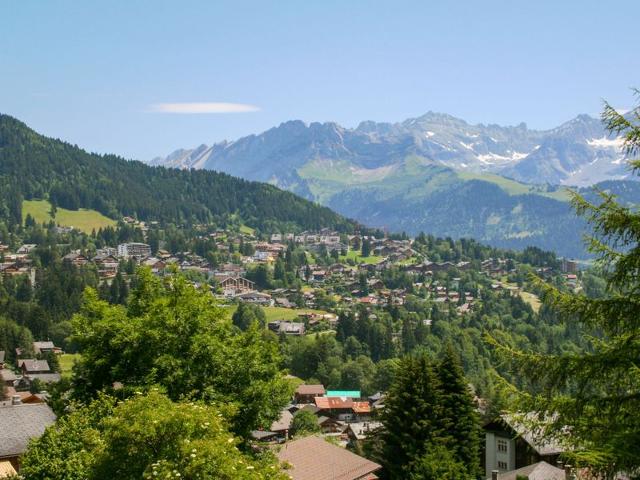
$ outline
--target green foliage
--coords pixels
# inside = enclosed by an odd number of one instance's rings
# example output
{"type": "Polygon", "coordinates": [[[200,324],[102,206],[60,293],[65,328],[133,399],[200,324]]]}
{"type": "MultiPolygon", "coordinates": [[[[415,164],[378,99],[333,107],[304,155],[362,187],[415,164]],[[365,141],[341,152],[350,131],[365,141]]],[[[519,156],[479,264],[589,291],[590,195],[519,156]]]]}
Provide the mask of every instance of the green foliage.
{"type": "MultiPolygon", "coordinates": [[[[522,411],[537,411],[543,433],[547,436],[562,440],[572,451],[568,455],[576,465],[588,464],[605,476],[620,471],[636,472],[640,467],[640,372],[637,361],[640,351],[640,326],[638,314],[640,310],[640,214],[637,209],[621,206],[610,193],[600,192],[600,202],[594,204],[576,193],[573,198],[574,207],[592,226],[595,235],[589,240],[589,247],[597,256],[602,271],[606,272],[607,287],[605,296],[595,298],[589,294],[601,287],[591,285],[586,293],[574,294],[563,291],[555,286],[538,282],[545,301],[567,325],[577,326],[590,333],[590,347],[586,352],[551,355],[543,355],[512,348],[498,341],[500,352],[512,362],[513,370],[528,380],[525,391],[520,393],[518,407],[522,411]],[[565,435],[568,427],[571,435],[565,435]]],[[[640,153],[640,114],[638,108],[624,118],[606,104],[603,117],[611,131],[624,136],[626,151],[631,155],[640,153]]],[[[640,163],[632,162],[634,169],[640,167],[640,163]]]]}
{"type": "Polygon", "coordinates": [[[253,324],[259,328],[265,328],[266,324],[266,316],[264,310],[258,305],[242,302],[241,301],[232,316],[232,321],[234,325],[244,331],[248,330],[253,324]]]}
{"type": "Polygon", "coordinates": [[[291,427],[292,433],[297,436],[302,435],[306,435],[316,433],[320,431],[320,427],[317,421],[318,419],[316,415],[310,411],[306,410],[300,410],[294,415],[291,427]]]}
{"type": "Polygon", "coordinates": [[[33,337],[28,329],[19,325],[13,321],[2,317],[0,317],[0,350],[4,350],[6,356],[5,361],[8,363],[14,363],[16,348],[19,348],[26,352],[32,352],[33,337]]]}
{"type": "Polygon", "coordinates": [[[198,403],[175,403],[162,394],[153,391],[146,395],[138,395],[117,404],[110,397],[102,397],[62,418],[41,437],[32,443],[24,457],[21,473],[26,480],[46,479],[51,480],[85,479],[94,480],[158,478],[207,479],[279,479],[283,478],[273,460],[252,458],[240,452],[237,446],[238,442],[228,430],[226,409],[198,403]]]}
{"type": "Polygon", "coordinates": [[[401,479],[411,475],[415,478],[438,478],[430,476],[440,473],[451,476],[444,478],[473,478],[478,473],[479,429],[479,420],[473,409],[472,399],[454,353],[448,352],[440,364],[434,365],[426,355],[406,356],[400,363],[385,402],[385,408],[381,416],[383,426],[372,447],[375,457],[384,467],[385,476],[390,479],[401,479]],[[437,452],[449,451],[450,461],[444,455],[442,467],[437,465],[437,452]],[[453,385],[444,385],[442,381],[450,381],[453,385]],[[464,474],[456,477],[460,472],[464,474]]]}
{"type": "Polygon", "coordinates": [[[276,418],[290,396],[289,386],[279,369],[280,361],[277,344],[271,340],[265,340],[255,324],[243,333],[234,327],[206,290],[197,290],[181,276],[167,276],[162,283],[145,269],[138,271],[138,285],[132,292],[128,307],[110,305],[98,299],[95,291],[88,289],[81,312],[74,317],[75,339],[83,352],[81,360],[74,369],[74,395],[86,400],[118,380],[128,388],[162,385],[171,399],[189,398],[235,405],[237,410],[233,420],[233,430],[246,438],[251,430],[269,425],[276,418]]]}
{"type": "Polygon", "coordinates": [[[469,474],[467,466],[462,462],[456,459],[450,451],[445,447],[440,445],[430,447],[428,452],[409,465],[407,469],[408,479],[411,480],[473,480],[479,477],[469,474]]]}

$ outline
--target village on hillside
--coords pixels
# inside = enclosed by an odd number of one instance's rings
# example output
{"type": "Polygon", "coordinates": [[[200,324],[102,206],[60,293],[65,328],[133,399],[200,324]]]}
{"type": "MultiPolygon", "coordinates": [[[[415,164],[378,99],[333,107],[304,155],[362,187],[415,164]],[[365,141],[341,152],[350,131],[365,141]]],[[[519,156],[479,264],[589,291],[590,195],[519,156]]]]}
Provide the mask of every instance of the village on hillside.
{"type": "MultiPolygon", "coordinates": [[[[511,257],[475,257],[450,251],[440,254],[432,240],[342,234],[325,228],[315,232],[277,233],[258,239],[251,231],[217,229],[196,235],[193,245],[204,244],[204,249],[215,253],[173,250],[167,242],[152,242],[153,231],[160,228],[156,222],[146,224],[126,216],[122,223],[139,232],[140,240],[104,245],[94,249],[68,248],[61,261],[70,268],[94,273],[105,296],[127,287],[137,267],[145,267],[158,277],[181,272],[198,288],[205,288],[231,316],[241,305],[257,305],[266,313],[266,329],[279,336],[340,335],[340,317],[345,312],[366,312],[373,320],[380,309],[394,309],[418,298],[430,302],[441,317],[462,317],[482,307],[485,295],[518,296],[536,310],[541,306],[535,294],[527,290],[526,269],[575,291],[581,289],[579,264],[567,259],[551,265],[524,266],[511,257]]],[[[257,448],[276,448],[279,459],[294,466],[291,477],[297,480],[328,478],[373,479],[380,466],[358,455],[380,427],[379,416],[385,405],[385,391],[332,390],[321,384],[309,384],[290,374],[296,387],[290,403],[270,427],[252,432],[252,438],[257,448]],[[301,414],[314,423],[314,436],[301,438],[295,436],[295,417],[301,414]],[[320,473],[328,462],[346,472],[340,477],[323,477],[320,473]]],[[[74,356],[49,339],[37,339],[28,351],[0,352],[0,378],[5,394],[0,409],[0,464],[9,471],[19,471],[20,457],[30,441],[56,420],[48,404],[48,386],[69,375],[74,356]]],[[[554,466],[562,449],[539,444],[522,426],[505,415],[485,424],[486,447],[481,462],[488,478],[500,471],[500,479],[515,478],[520,470],[542,468],[553,473],[554,478],[565,478],[563,469],[554,466]]],[[[34,286],[40,275],[32,257],[39,244],[22,244],[14,248],[0,244],[0,274],[5,280],[20,278],[34,286]]],[[[417,328],[430,329],[435,313],[419,320],[417,328]]],[[[475,397],[478,412],[486,413],[484,399],[475,397]]],[[[392,341],[403,342],[403,332],[393,332],[392,341]]],[[[56,227],[60,236],[73,233],[73,229],[56,227]]]]}

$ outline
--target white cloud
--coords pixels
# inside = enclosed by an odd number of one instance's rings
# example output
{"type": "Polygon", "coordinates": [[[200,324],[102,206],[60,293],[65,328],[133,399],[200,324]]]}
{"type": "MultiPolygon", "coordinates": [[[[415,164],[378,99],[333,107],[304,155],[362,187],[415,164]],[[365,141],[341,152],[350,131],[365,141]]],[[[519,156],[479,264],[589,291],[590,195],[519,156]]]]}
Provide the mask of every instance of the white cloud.
{"type": "Polygon", "coordinates": [[[255,112],[261,110],[257,106],[246,104],[218,102],[191,102],[189,103],[163,103],[155,104],[150,106],[150,111],[158,113],[191,114],[208,114],[231,113],[240,113],[255,112]]]}

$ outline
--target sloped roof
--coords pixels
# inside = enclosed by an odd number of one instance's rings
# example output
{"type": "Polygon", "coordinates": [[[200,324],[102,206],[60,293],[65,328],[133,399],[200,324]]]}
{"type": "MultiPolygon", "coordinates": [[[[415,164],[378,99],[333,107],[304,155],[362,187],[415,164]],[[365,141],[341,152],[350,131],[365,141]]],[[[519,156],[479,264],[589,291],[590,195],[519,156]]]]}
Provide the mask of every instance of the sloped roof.
{"type": "Polygon", "coordinates": [[[42,373],[50,371],[50,366],[46,360],[26,359],[22,359],[18,361],[18,365],[21,369],[23,365],[27,372],[42,372],[42,373]]]}
{"type": "Polygon", "coordinates": [[[290,429],[293,419],[293,415],[289,412],[290,411],[286,409],[281,412],[279,419],[273,422],[270,428],[271,431],[276,432],[282,431],[290,429]]]}
{"type": "Polygon", "coordinates": [[[38,437],[44,433],[46,427],[54,423],[56,419],[55,414],[47,404],[40,403],[38,404],[15,405],[0,407],[0,458],[16,456],[21,455],[25,450],[30,439],[38,437]]]}
{"type": "Polygon", "coordinates": [[[371,408],[369,402],[365,401],[354,401],[352,407],[353,411],[356,413],[369,413],[371,412],[371,408]]]}
{"type": "Polygon", "coordinates": [[[305,384],[301,384],[296,388],[296,393],[302,395],[315,395],[320,396],[325,394],[325,389],[323,385],[319,384],[309,385],[305,384]]]}
{"type": "MultiPolygon", "coordinates": [[[[515,415],[504,414],[500,418],[510,427],[540,455],[545,456],[558,454],[564,452],[564,448],[558,442],[553,439],[547,438],[542,438],[541,431],[539,428],[528,426],[515,415]]],[[[534,414],[528,414],[525,416],[527,420],[534,420],[534,414]]]]}
{"type": "Polygon", "coordinates": [[[379,470],[381,466],[355,454],[345,449],[332,444],[317,436],[309,436],[286,443],[276,454],[280,462],[286,462],[293,467],[285,471],[294,480],[357,480],[363,478],[377,478],[373,473],[379,470]]]}
{"type": "Polygon", "coordinates": [[[515,470],[498,475],[498,480],[517,480],[518,477],[526,477],[530,480],[566,480],[566,474],[564,470],[551,465],[546,462],[542,461],[516,470],[515,470]]]}
{"type": "Polygon", "coordinates": [[[316,406],[320,409],[349,409],[353,407],[353,401],[351,398],[339,397],[316,397],[314,398],[316,406]]]}

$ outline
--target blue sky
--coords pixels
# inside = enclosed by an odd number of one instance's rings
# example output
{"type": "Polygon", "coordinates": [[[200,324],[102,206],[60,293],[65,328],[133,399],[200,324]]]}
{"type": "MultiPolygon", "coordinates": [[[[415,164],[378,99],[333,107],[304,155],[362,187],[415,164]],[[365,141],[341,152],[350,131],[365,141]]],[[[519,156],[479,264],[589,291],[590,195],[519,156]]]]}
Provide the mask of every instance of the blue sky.
{"type": "Polygon", "coordinates": [[[473,123],[517,124],[522,121],[535,128],[550,128],[581,113],[599,114],[603,97],[619,108],[628,108],[632,102],[630,87],[640,86],[640,60],[637,22],[640,17],[640,1],[440,1],[171,1],[39,1],[7,0],[0,3],[0,112],[15,116],[42,133],[75,143],[91,151],[119,153],[129,158],[148,159],[180,147],[188,147],[260,132],[287,120],[334,121],[351,128],[362,120],[399,121],[431,110],[450,113],[473,123]],[[239,105],[198,105],[199,110],[242,110],[234,113],[170,113],[195,109],[182,103],[222,103],[239,105]]]}

